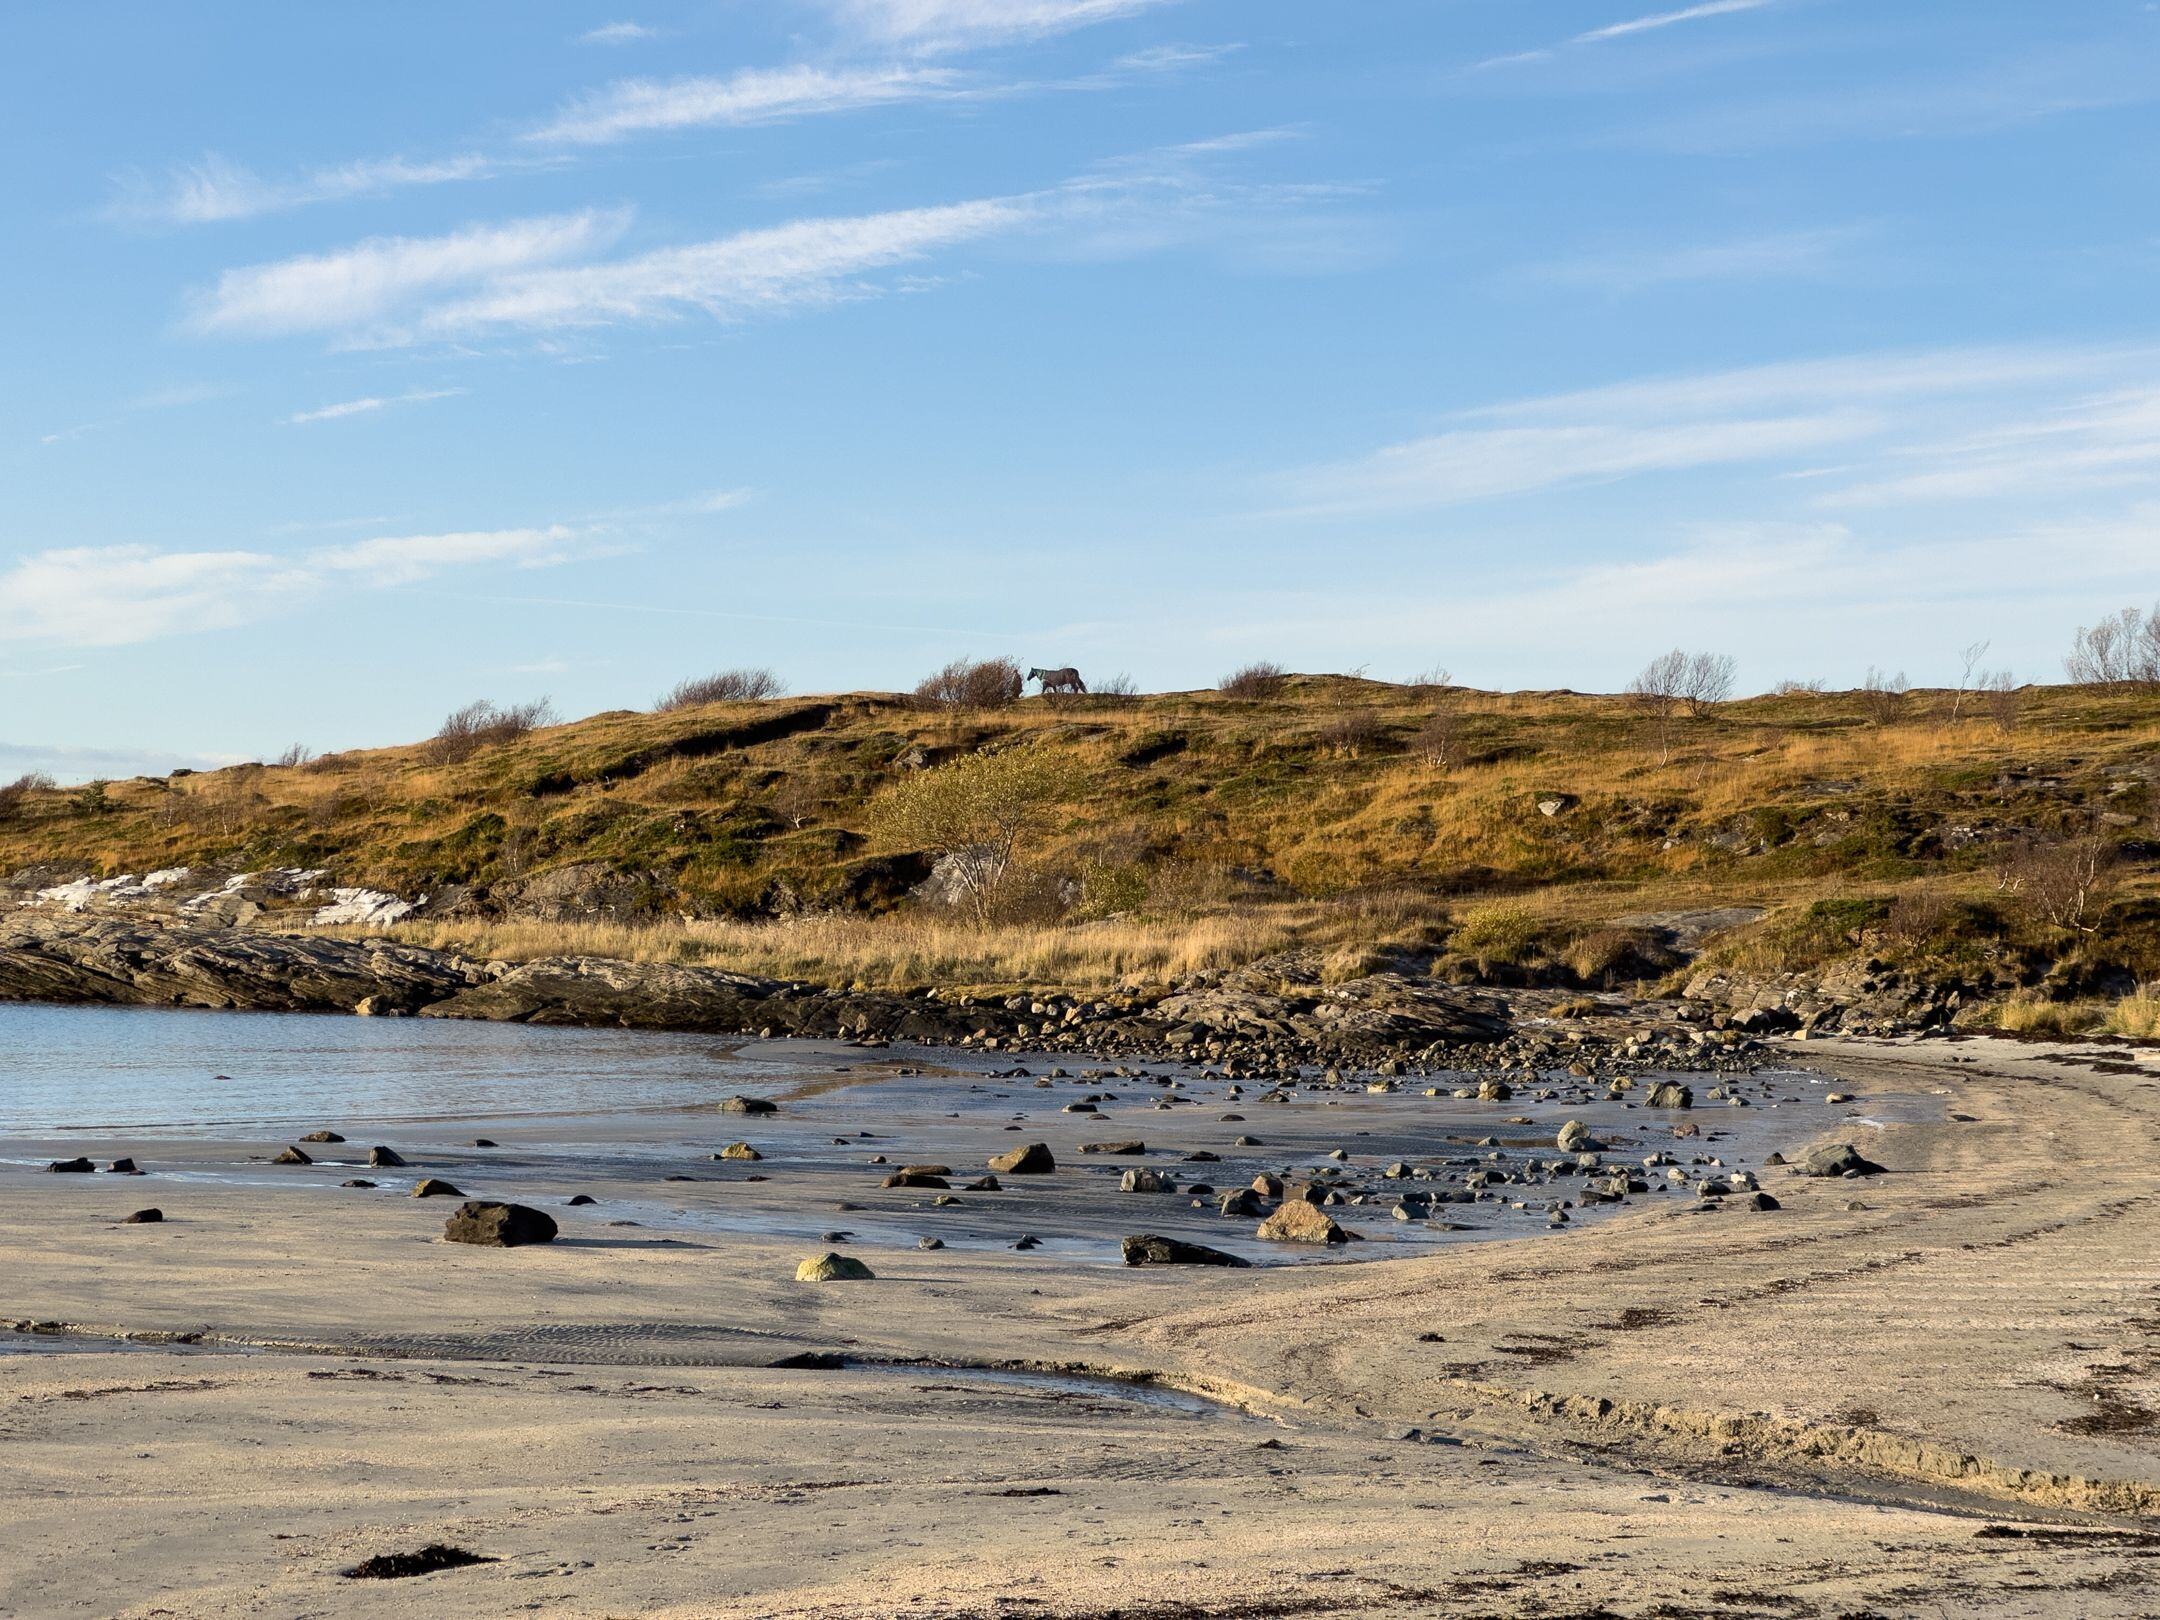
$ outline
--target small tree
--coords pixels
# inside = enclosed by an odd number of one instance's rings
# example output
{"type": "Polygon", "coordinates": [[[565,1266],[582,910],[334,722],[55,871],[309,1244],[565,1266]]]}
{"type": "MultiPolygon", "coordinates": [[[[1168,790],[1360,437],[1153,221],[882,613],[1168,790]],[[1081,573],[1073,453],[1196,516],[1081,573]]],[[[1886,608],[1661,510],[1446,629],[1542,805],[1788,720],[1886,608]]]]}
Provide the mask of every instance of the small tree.
{"type": "Polygon", "coordinates": [[[2073,684],[2102,686],[2160,687],[2160,604],[2149,615],[2129,607],[2093,626],[2079,628],[2064,666],[2073,684]]]}
{"type": "Polygon", "coordinates": [[[1628,685],[1626,695],[1651,718],[1662,764],[1671,757],[1677,720],[1684,714],[1698,718],[1731,696],[1735,678],[1735,661],[1728,655],[1701,653],[1691,654],[1675,649],[1651,661],[1628,685]]]}
{"type": "Polygon", "coordinates": [[[887,841],[947,857],[952,877],[977,921],[987,922],[995,915],[1001,895],[1013,877],[1023,842],[1041,829],[1053,807],[1078,787],[1077,773],[1066,760],[1037,748],[1017,748],[998,753],[976,753],[918,774],[890,789],[872,809],[877,829],[887,841]]]}
{"type": "Polygon", "coordinates": [[[1998,861],[1996,874],[1999,889],[2013,896],[2033,917],[2066,931],[2093,932],[2088,916],[2095,912],[2118,880],[2116,848],[2105,839],[2091,834],[2052,843],[2029,842],[2009,847],[1998,861]]]}
{"type": "Polygon", "coordinates": [[[1983,690],[1990,676],[1979,668],[1991,645],[1986,639],[1969,644],[1961,652],[1961,672],[1959,682],[1954,696],[1950,719],[1953,724],[1958,720],[1968,696],[1983,690]]]}

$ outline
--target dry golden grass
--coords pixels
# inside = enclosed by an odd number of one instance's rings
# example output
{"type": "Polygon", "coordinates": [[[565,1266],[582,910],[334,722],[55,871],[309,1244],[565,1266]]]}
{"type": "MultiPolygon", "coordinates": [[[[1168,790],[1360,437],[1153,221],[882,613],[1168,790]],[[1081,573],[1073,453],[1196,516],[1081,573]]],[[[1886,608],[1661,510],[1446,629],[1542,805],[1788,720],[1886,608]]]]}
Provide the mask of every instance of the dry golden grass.
{"type": "Polygon", "coordinates": [[[406,924],[389,929],[390,937],[494,960],[524,961],[547,956],[578,955],[723,968],[746,973],[867,989],[1020,986],[1089,990],[1237,965],[1300,943],[1311,931],[1297,917],[1272,913],[1208,917],[1175,923],[1104,922],[1070,925],[982,927],[910,916],[863,917],[827,916],[755,922],[692,920],[646,924],[509,922],[406,924]]]}
{"type": "Polygon", "coordinates": [[[2160,1038],[2160,996],[2140,992],[2124,998],[2110,1008],[2102,1025],[2104,1032],[2115,1035],[2145,1039],[2160,1038]]]}

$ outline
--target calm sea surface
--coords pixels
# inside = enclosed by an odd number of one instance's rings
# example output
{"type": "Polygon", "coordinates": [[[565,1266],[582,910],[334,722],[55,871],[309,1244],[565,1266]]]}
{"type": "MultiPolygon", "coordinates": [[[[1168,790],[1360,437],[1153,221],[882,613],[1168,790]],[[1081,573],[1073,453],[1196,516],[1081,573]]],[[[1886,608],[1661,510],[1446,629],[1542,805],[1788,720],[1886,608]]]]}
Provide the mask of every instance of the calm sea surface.
{"type": "Polygon", "coordinates": [[[730,1043],[694,1035],[526,1027],[514,1024],[148,1009],[0,1004],[0,1136],[31,1136],[71,1129],[220,1133],[236,1126],[316,1125],[327,1119],[424,1120],[605,1113],[706,1103],[773,1069],[729,1058],[730,1043]]]}

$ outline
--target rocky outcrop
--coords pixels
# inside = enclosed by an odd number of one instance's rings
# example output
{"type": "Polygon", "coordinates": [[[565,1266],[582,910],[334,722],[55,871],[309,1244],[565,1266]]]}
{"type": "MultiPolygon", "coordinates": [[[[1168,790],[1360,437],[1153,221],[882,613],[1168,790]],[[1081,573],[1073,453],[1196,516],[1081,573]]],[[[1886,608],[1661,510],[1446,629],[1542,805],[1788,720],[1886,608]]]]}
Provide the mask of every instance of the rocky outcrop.
{"type": "Polygon", "coordinates": [[[457,955],[378,940],[359,941],[288,935],[122,916],[26,913],[0,917],[0,999],[294,1011],[350,1011],[369,1000],[385,1011],[417,1011],[485,981],[486,969],[457,955]]]}
{"type": "Polygon", "coordinates": [[[1947,1028],[1967,999],[1959,987],[1921,980],[1866,961],[1837,962],[1817,972],[1764,975],[1717,969],[1699,972],[1684,985],[1684,998],[1715,1007],[1727,1027],[1752,1034],[1778,1034],[1798,1031],[1857,1034],[1906,1034],[1947,1028]]]}

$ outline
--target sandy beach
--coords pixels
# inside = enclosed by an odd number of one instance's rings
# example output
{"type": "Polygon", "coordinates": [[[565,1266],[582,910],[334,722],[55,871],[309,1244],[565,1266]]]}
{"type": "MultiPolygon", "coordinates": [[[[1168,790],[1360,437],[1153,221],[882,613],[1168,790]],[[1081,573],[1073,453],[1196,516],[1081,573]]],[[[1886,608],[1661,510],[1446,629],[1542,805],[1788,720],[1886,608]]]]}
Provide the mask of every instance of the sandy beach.
{"type": "Polygon", "coordinates": [[[1783,1208],[1768,1215],[1653,1198],[1568,1233],[1425,1245],[1346,1263],[1134,1270],[1007,1248],[857,1246],[876,1280],[815,1286],[791,1280],[810,1244],[786,1231],[568,1224],[557,1244],[501,1252],[440,1242],[445,1202],[376,1193],[315,1197],[244,1180],[0,1173],[0,1316],[29,1327],[0,1350],[0,1434],[8,1459],[0,1612],[40,1615],[490,1614],[1223,1616],[1293,1614],[2150,1614],[2160,1492],[2155,1413],[2155,1188],[2135,1146],[2153,1126],[2160,1067],[2116,1049],[1969,1041],[1795,1046],[1854,1100],[1778,1119],[1783,1147],[1852,1139],[1889,1172],[1857,1182],[1761,1172],[1783,1208]],[[345,1579],[359,1560],[443,1542],[491,1561],[408,1579],[345,1579]],[[155,1202],[162,1225],[119,1224],[155,1202]]]}

